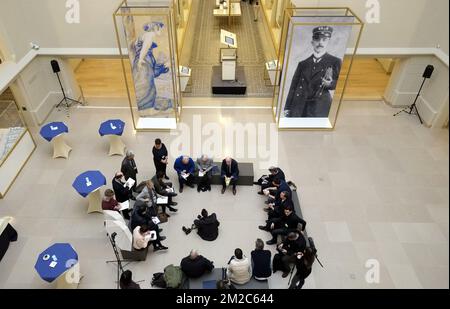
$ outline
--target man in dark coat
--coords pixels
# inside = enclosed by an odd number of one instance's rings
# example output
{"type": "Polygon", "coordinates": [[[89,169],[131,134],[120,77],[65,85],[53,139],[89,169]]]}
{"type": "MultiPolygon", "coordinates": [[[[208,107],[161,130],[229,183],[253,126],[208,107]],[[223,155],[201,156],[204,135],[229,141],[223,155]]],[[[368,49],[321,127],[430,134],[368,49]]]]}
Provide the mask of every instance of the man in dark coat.
{"type": "Polygon", "coordinates": [[[207,272],[211,272],[214,268],[213,262],[198,254],[197,250],[192,250],[189,256],[183,258],[180,264],[181,269],[185,274],[189,278],[198,278],[207,272]]]}
{"type": "Polygon", "coordinates": [[[202,209],[201,216],[199,215],[190,229],[183,227],[183,231],[188,235],[191,231],[191,230],[196,228],[199,236],[204,240],[209,241],[213,241],[217,238],[219,233],[218,228],[220,224],[215,213],[209,215],[206,209],[202,209]]]}
{"type": "Polygon", "coordinates": [[[261,190],[257,193],[264,196],[264,190],[268,191],[270,193],[275,194],[276,189],[273,184],[273,180],[279,179],[285,181],[285,175],[283,171],[280,168],[271,166],[269,169],[270,174],[262,176],[258,181],[258,182],[253,183],[261,186],[261,190]]]}
{"type": "Polygon", "coordinates": [[[342,60],[327,53],[327,48],[333,32],[333,28],[329,26],[320,26],[313,29],[313,36],[312,40],[313,54],[308,58],[299,63],[292,80],[284,111],[285,117],[319,117],[324,118],[328,117],[332,101],[331,91],[335,90],[342,64],[342,60]]]}
{"type": "Polygon", "coordinates": [[[159,138],[155,140],[155,144],[152,150],[154,163],[156,171],[156,175],[159,171],[164,173],[164,177],[167,181],[169,178],[166,173],[167,166],[168,162],[168,152],[166,147],[163,142],[159,138]]]}
{"type": "Polygon", "coordinates": [[[136,190],[137,182],[137,177],[138,171],[135,160],[134,159],[135,156],[133,152],[129,150],[128,152],[127,150],[126,156],[122,162],[121,168],[121,172],[124,174],[126,181],[130,178],[132,178],[135,182],[132,188],[132,192],[136,190]]]}
{"type": "Polygon", "coordinates": [[[132,198],[132,193],[131,189],[127,186],[125,186],[125,178],[122,172],[117,172],[113,180],[112,181],[112,185],[113,189],[116,199],[119,203],[123,203],[127,201],[131,198],[132,198]]]}
{"type": "Polygon", "coordinates": [[[270,232],[273,238],[265,243],[269,245],[276,244],[277,242],[278,235],[286,235],[291,232],[295,232],[304,231],[306,225],[306,221],[296,215],[293,207],[286,207],[284,210],[284,215],[280,218],[276,218],[268,221],[266,226],[259,226],[260,229],[270,232]]]}
{"type": "Polygon", "coordinates": [[[232,186],[233,194],[234,195],[236,195],[236,187],[239,174],[238,162],[230,157],[226,157],[222,162],[221,169],[222,189],[222,194],[224,194],[226,190],[227,186],[226,182],[226,178],[230,178],[230,183],[228,183],[232,186]]]}

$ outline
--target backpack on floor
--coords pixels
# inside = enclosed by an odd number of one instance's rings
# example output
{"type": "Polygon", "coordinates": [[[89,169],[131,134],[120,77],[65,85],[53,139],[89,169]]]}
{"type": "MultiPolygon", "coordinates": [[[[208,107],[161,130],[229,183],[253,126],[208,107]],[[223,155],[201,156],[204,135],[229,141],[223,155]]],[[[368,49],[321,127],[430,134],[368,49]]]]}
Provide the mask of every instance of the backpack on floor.
{"type": "Polygon", "coordinates": [[[164,273],[160,272],[153,274],[153,276],[151,284],[152,287],[166,288],[167,287],[166,282],[164,277],[164,273]]]}
{"type": "Polygon", "coordinates": [[[183,273],[180,267],[169,264],[164,270],[164,277],[166,284],[166,288],[174,289],[178,289],[181,286],[183,278],[183,273]]]}
{"type": "Polygon", "coordinates": [[[275,255],[273,259],[272,268],[272,269],[274,273],[279,270],[283,270],[283,264],[282,259],[283,255],[279,253],[275,254],[275,255]]]}

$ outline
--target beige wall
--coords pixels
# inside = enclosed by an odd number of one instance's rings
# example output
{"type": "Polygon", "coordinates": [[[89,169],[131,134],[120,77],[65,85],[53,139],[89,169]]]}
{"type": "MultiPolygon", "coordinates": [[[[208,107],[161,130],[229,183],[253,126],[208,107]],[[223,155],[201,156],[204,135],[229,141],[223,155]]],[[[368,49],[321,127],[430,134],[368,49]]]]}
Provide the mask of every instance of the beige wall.
{"type": "MultiPolygon", "coordinates": [[[[361,40],[360,47],[369,48],[405,48],[420,47],[420,48],[441,46],[442,50],[447,54],[449,53],[449,0],[379,0],[380,6],[380,24],[366,24],[364,32],[361,40]]],[[[294,4],[299,7],[349,7],[360,17],[365,21],[367,9],[365,6],[367,0],[293,0],[294,4]]]]}
{"type": "Polygon", "coordinates": [[[11,88],[19,106],[27,108],[24,114],[27,125],[32,126],[39,125],[43,123],[56,104],[62,99],[62,93],[56,76],[53,72],[49,61],[57,59],[61,69],[60,77],[67,96],[77,99],[79,95],[79,91],[70,65],[68,61],[57,58],[47,57],[37,57],[20,73],[15,82],[11,84],[11,88]]]}

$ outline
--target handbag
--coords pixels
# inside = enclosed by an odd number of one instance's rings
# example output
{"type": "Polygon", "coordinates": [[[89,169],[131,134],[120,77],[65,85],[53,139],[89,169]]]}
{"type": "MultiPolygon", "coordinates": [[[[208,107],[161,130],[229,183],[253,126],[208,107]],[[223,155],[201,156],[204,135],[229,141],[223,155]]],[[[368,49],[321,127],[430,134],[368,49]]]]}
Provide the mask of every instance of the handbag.
{"type": "Polygon", "coordinates": [[[168,222],[168,218],[167,214],[163,213],[159,213],[158,215],[158,219],[159,219],[161,223],[164,223],[168,222]]]}

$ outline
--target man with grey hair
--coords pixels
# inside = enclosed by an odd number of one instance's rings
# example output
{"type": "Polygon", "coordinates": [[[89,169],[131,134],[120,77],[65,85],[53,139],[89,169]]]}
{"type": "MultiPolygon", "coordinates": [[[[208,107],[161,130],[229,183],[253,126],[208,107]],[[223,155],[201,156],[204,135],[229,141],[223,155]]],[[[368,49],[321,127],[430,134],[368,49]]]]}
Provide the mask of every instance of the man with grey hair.
{"type": "Polygon", "coordinates": [[[198,278],[207,272],[211,272],[214,268],[213,262],[199,254],[197,250],[193,249],[187,257],[183,258],[180,264],[181,269],[188,278],[198,278]]]}
{"type": "Polygon", "coordinates": [[[198,172],[197,176],[198,178],[198,183],[197,190],[198,192],[203,191],[203,192],[207,190],[211,192],[211,187],[212,171],[215,166],[212,159],[208,157],[209,156],[204,154],[199,158],[198,158],[196,162],[196,167],[198,172]]]}
{"type": "Polygon", "coordinates": [[[264,250],[264,242],[258,238],[255,243],[255,250],[252,251],[251,254],[252,272],[253,276],[256,280],[263,281],[267,280],[272,274],[271,265],[271,251],[267,250],[264,250]]]}
{"type": "Polygon", "coordinates": [[[232,189],[233,195],[236,195],[236,187],[238,179],[239,173],[238,162],[230,157],[226,157],[222,162],[221,171],[222,186],[222,190],[221,193],[224,194],[228,185],[232,185],[232,189]]]}
{"type": "Polygon", "coordinates": [[[135,182],[131,189],[133,190],[131,191],[136,191],[137,179],[138,170],[136,165],[134,152],[130,150],[128,150],[124,159],[122,162],[121,169],[121,171],[127,181],[131,177],[135,182]]]}

